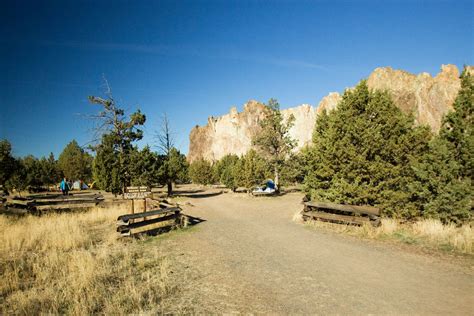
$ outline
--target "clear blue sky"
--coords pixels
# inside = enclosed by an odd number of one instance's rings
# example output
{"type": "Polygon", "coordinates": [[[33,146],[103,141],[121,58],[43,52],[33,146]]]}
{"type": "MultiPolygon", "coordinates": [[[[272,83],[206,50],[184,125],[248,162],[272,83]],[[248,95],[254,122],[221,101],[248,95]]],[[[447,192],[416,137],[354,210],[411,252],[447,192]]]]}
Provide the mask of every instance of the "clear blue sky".
{"type": "Polygon", "coordinates": [[[144,139],[139,145],[153,144],[153,135],[159,124],[160,114],[167,112],[176,135],[176,145],[187,154],[189,132],[193,126],[205,124],[208,116],[223,115],[235,104],[241,110],[243,103],[250,99],[265,101],[272,97],[277,98],[284,108],[305,103],[316,105],[329,91],[341,91],[368,76],[373,69],[380,66],[390,66],[416,73],[425,71],[435,75],[442,64],[473,64],[474,53],[473,20],[473,1],[121,1],[3,1],[0,5],[1,43],[0,60],[0,138],[11,140],[16,156],[31,154],[41,156],[52,152],[57,156],[68,142],[75,138],[82,146],[92,139],[91,124],[85,117],[99,109],[87,101],[87,95],[101,95],[103,74],[107,78],[117,99],[130,111],[140,108],[147,116],[144,139]]]}

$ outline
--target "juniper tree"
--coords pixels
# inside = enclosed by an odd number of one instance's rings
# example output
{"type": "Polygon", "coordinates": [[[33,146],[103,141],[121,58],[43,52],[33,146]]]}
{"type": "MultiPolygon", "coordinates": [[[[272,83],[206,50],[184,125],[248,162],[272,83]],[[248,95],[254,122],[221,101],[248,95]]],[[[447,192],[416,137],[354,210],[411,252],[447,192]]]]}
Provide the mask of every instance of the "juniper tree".
{"type": "Polygon", "coordinates": [[[201,158],[193,162],[189,165],[189,176],[193,183],[207,185],[213,183],[214,181],[212,166],[210,162],[206,160],[201,158]]]}
{"type": "Polygon", "coordinates": [[[115,193],[124,192],[126,186],[130,184],[131,178],[129,169],[131,154],[134,142],[143,138],[143,132],[139,127],[144,125],[147,117],[138,110],[132,114],[127,118],[123,109],[118,106],[106,81],[107,86],[106,93],[106,98],[92,96],[88,97],[90,102],[102,106],[102,110],[97,114],[92,117],[100,123],[95,130],[100,136],[101,144],[95,147],[99,150],[100,146],[103,145],[102,159],[97,163],[93,164],[101,170],[95,174],[104,178],[95,178],[99,183],[113,189],[115,193]],[[100,165],[104,161],[109,161],[113,162],[113,166],[100,165]],[[107,153],[117,157],[116,161],[111,157],[103,157],[107,153]],[[110,183],[103,183],[107,181],[114,181],[114,184],[110,183]]]}
{"type": "Polygon", "coordinates": [[[159,170],[163,163],[163,159],[157,154],[152,151],[149,146],[145,146],[142,150],[135,148],[132,150],[131,154],[129,170],[130,170],[131,185],[140,186],[146,186],[150,187],[159,182],[159,170]]]}
{"type": "Polygon", "coordinates": [[[357,204],[382,205],[385,212],[393,215],[410,216],[416,215],[413,209],[407,209],[403,206],[410,198],[407,188],[413,177],[413,171],[410,167],[410,159],[425,152],[430,136],[428,127],[415,127],[413,117],[405,114],[395,105],[387,92],[377,91],[369,91],[366,81],[362,81],[354,90],[346,90],[336,109],[328,113],[323,112],[317,119],[316,126],[313,137],[313,146],[308,156],[309,170],[305,182],[306,191],[313,199],[340,203],[357,204]]]}
{"type": "Polygon", "coordinates": [[[92,171],[92,157],[82,148],[78,144],[74,139],[64,148],[58,159],[58,164],[59,168],[65,177],[72,180],[81,180],[88,181],[91,179],[92,171]]]}
{"type": "MultiPolygon", "coordinates": [[[[53,153],[49,154],[48,158],[43,157],[40,161],[41,171],[41,182],[45,185],[52,185],[58,183],[61,178],[62,173],[56,160],[53,153]]],[[[91,163],[92,157],[90,157],[88,168],[88,172],[89,178],[91,175],[91,170],[92,166],[91,163]]]]}
{"type": "Polygon", "coordinates": [[[412,163],[415,174],[415,179],[409,188],[414,197],[412,204],[421,211],[422,216],[438,218],[445,222],[454,222],[458,223],[469,220],[472,214],[474,190],[473,186],[474,150],[474,121],[473,117],[474,105],[474,79],[465,69],[461,76],[461,88],[453,105],[453,111],[449,112],[443,119],[443,123],[438,136],[430,142],[428,152],[412,163]]]}
{"type": "Polygon", "coordinates": [[[279,103],[274,99],[270,99],[266,107],[267,111],[266,116],[260,123],[260,130],[253,139],[253,143],[269,162],[273,170],[275,183],[277,191],[279,190],[280,174],[281,169],[286,159],[297,143],[290,137],[289,132],[294,123],[294,116],[292,115],[285,121],[280,109],[279,103]]]}
{"type": "Polygon", "coordinates": [[[251,149],[243,156],[239,159],[235,166],[236,181],[237,181],[236,185],[246,188],[248,192],[253,188],[261,184],[264,180],[270,176],[269,167],[265,160],[261,157],[258,154],[255,150],[251,149]]]}
{"type": "Polygon", "coordinates": [[[6,183],[14,173],[16,165],[16,161],[12,154],[12,148],[10,142],[5,139],[0,141],[0,185],[5,185],[6,183]]]}
{"type": "Polygon", "coordinates": [[[238,177],[237,172],[238,174],[237,166],[239,162],[239,157],[234,154],[228,154],[223,157],[213,166],[214,170],[214,177],[219,180],[219,182],[229,188],[233,191],[237,190],[238,184],[237,179],[238,177]]]}

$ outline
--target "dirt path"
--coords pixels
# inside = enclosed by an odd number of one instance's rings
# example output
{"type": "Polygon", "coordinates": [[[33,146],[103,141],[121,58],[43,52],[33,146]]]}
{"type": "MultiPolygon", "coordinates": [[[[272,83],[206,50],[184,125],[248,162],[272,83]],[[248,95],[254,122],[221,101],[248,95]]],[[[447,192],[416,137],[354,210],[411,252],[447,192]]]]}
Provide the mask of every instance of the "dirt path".
{"type": "Polygon", "coordinates": [[[165,248],[172,249],[175,262],[173,269],[186,279],[176,306],[186,306],[199,313],[225,313],[240,312],[247,313],[312,314],[473,314],[474,277],[470,271],[428,256],[411,253],[381,244],[310,230],[292,220],[294,213],[301,208],[301,194],[291,194],[276,198],[253,198],[241,195],[223,194],[204,198],[188,198],[193,205],[184,208],[186,213],[206,220],[186,233],[177,234],[175,238],[165,239],[165,248]]]}

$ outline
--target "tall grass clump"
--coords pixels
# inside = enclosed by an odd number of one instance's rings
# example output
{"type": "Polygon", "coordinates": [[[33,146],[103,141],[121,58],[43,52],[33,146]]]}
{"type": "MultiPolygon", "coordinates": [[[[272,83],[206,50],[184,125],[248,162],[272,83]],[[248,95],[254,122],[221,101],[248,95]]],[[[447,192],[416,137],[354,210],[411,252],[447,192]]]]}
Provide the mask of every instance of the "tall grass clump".
{"type": "Polygon", "coordinates": [[[168,280],[169,262],[157,252],[156,247],[147,247],[139,240],[119,240],[114,226],[116,217],[124,212],[119,208],[112,210],[97,209],[86,213],[56,214],[39,217],[29,216],[18,218],[0,216],[1,241],[0,246],[0,314],[16,314],[61,313],[81,315],[94,313],[115,314],[138,312],[154,312],[161,311],[163,301],[171,291],[168,280]]]}

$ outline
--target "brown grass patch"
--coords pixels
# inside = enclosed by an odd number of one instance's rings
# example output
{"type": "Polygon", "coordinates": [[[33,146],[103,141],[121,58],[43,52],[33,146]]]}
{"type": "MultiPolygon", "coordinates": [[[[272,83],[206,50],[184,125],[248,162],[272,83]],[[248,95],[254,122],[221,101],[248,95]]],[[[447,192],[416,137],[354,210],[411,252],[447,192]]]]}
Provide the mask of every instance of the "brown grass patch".
{"type": "Polygon", "coordinates": [[[454,224],[444,225],[438,220],[428,219],[422,220],[412,223],[401,223],[394,219],[382,219],[380,227],[374,227],[368,224],[360,227],[357,226],[343,225],[317,221],[306,222],[308,226],[329,229],[341,233],[346,233],[350,235],[374,239],[388,239],[397,241],[408,244],[416,244],[428,248],[462,254],[473,255],[474,234],[470,223],[457,228],[454,224]]]}
{"type": "Polygon", "coordinates": [[[163,312],[164,300],[173,292],[169,280],[170,263],[153,247],[141,240],[133,239],[120,239],[115,231],[115,221],[117,216],[124,213],[124,208],[117,207],[113,209],[97,209],[84,213],[54,214],[40,217],[30,216],[19,218],[0,216],[1,239],[0,244],[0,314],[16,314],[61,313],[81,315],[95,313],[116,314],[148,312],[154,313],[163,312]]]}

